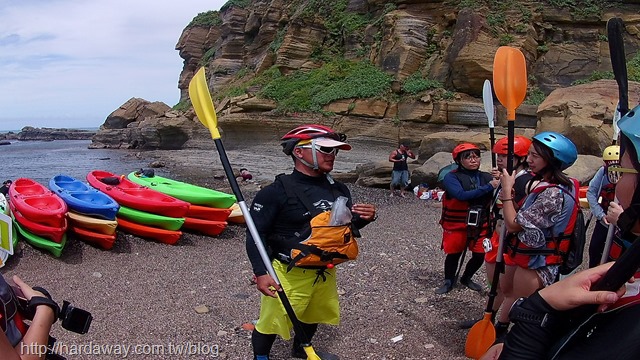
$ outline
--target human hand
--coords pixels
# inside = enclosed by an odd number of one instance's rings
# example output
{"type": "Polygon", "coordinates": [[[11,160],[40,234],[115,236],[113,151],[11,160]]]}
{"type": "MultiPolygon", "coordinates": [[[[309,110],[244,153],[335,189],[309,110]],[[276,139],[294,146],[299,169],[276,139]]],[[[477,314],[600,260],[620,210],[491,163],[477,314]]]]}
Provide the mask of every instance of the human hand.
{"type": "Polygon", "coordinates": [[[504,194],[511,194],[513,187],[515,183],[515,172],[511,172],[514,174],[509,174],[506,168],[502,170],[502,175],[500,178],[500,180],[504,194]]]}
{"type": "Polygon", "coordinates": [[[489,182],[495,190],[496,187],[497,188],[500,183],[500,179],[497,179],[495,178],[493,179],[489,182]]]}
{"type": "Polygon", "coordinates": [[[500,179],[501,175],[501,171],[497,168],[493,168],[491,171],[491,176],[495,179],[500,179]]]}
{"type": "Polygon", "coordinates": [[[30,300],[33,296],[40,297],[46,297],[43,293],[35,290],[16,275],[15,274],[12,278],[12,279],[14,283],[20,290],[25,299],[30,300]]]}
{"type": "Polygon", "coordinates": [[[277,284],[269,274],[259,276],[255,277],[256,286],[259,291],[266,296],[277,297],[276,291],[282,291],[281,287],[277,284]]]}
{"type": "Polygon", "coordinates": [[[572,309],[582,305],[591,304],[600,304],[598,311],[604,311],[611,304],[615,303],[625,292],[625,287],[623,286],[615,292],[609,291],[590,291],[593,284],[600,280],[613,264],[613,261],[599,266],[579,272],[549,286],[539,291],[539,295],[552,307],[557,310],[562,311],[572,309]]]}
{"type": "Polygon", "coordinates": [[[605,219],[607,223],[617,225],[617,222],[620,215],[624,210],[620,205],[614,202],[610,202],[609,205],[605,219]]]}
{"type": "Polygon", "coordinates": [[[363,220],[372,221],[375,219],[376,211],[376,207],[372,204],[353,204],[351,210],[354,213],[359,215],[363,220]]]}

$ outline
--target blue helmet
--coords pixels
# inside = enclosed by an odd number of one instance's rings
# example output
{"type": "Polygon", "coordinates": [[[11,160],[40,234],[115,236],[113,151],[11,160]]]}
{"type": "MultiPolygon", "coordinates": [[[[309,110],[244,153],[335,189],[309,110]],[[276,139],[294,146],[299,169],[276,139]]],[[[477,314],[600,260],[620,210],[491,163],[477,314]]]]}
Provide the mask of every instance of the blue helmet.
{"type": "Polygon", "coordinates": [[[640,158],[640,122],[638,118],[640,115],[640,105],[629,111],[626,115],[619,120],[617,124],[620,131],[623,134],[628,138],[633,145],[636,151],[636,153],[640,158]]]}
{"type": "Polygon", "coordinates": [[[561,165],[561,170],[564,170],[572,165],[577,159],[577,149],[574,143],[565,136],[559,133],[553,132],[543,132],[534,136],[533,139],[537,140],[552,150],[555,159],[559,161],[561,165]]]}

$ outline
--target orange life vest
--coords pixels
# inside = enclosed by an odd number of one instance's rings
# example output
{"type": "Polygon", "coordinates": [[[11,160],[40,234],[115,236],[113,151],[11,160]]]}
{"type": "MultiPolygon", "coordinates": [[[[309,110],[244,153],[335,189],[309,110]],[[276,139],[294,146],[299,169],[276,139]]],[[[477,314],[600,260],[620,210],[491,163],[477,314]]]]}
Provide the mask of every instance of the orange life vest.
{"type": "MultiPolygon", "coordinates": [[[[484,232],[488,230],[490,214],[489,212],[492,198],[492,193],[490,192],[483,196],[471,201],[464,201],[456,199],[451,196],[445,191],[442,202],[442,211],[441,218],[439,222],[444,230],[459,231],[467,231],[467,219],[469,211],[472,206],[477,205],[482,207],[482,217],[480,220],[482,224],[479,228],[484,232]]],[[[480,184],[474,185],[470,176],[457,170],[450,171],[458,180],[465,191],[473,190],[479,186],[486,185],[491,179],[491,175],[483,172],[479,172],[480,180],[480,184]]]]}

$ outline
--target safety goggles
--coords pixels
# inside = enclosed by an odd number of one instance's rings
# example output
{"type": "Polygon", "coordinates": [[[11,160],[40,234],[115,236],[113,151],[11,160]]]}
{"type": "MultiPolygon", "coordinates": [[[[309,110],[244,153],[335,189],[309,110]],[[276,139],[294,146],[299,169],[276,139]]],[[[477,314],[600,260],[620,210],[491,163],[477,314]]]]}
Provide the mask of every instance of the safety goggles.
{"type": "Polygon", "coordinates": [[[300,148],[309,149],[314,149],[319,152],[326,155],[337,155],[339,149],[335,147],[314,146],[310,144],[308,145],[299,146],[300,148]]]}
{"type": "Polygon", "coordinates": [[[606,167],[607,177],[610,183],[612,184],[616,184],[619,180],[621,176],[622,173],[627,173],[638,174],[638,170],[630,168],[626,168],[622,167],[619,165],[610,165],[606,167]]]}

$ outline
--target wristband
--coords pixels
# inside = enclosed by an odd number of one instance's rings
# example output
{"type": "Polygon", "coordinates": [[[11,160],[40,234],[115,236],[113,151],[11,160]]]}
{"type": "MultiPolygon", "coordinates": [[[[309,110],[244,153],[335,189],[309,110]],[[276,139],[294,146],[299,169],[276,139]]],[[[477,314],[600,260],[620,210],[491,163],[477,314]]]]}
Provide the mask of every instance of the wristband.
{"type": "Polygon", "coordinates": [[[501,199],[501,202],[505,203],[503,202],[513,201],[513,198],[509,198],[505,199],[501,199]]]}
{"type": "Polygon", "coordinates": [[[40,296],[34,296],[27,302],[27,312],[31,315],[31,319],[35,315],[37,307],[41,305],[44,305],[49,307],[53,310],[54,314],[54,324],[58,318],[60,313],[60,309],[59,305],[52,300],[46,297],[40,296]]]}

